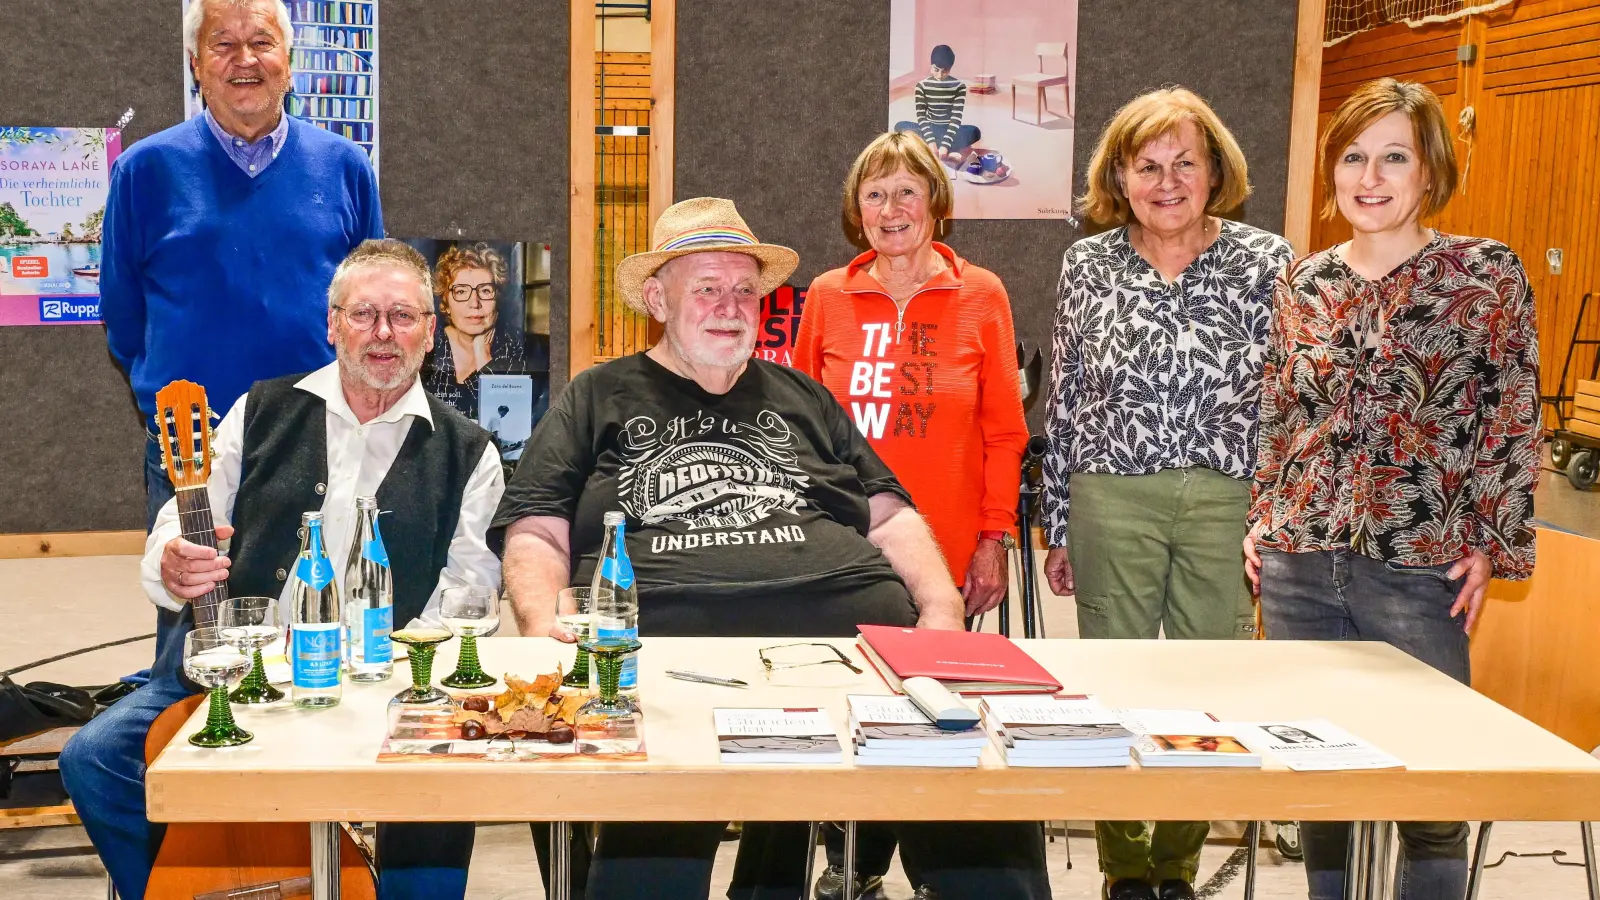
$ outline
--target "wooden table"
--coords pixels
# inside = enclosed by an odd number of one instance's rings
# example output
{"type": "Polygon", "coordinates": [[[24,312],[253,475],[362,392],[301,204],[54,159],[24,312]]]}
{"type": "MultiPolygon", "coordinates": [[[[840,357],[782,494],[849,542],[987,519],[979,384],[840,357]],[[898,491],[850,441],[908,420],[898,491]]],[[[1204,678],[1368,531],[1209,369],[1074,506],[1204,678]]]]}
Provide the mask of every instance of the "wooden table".
{"type": "MultiPolygon", "coordinates": [[[[1379,822],[1418,820],[1600,820],[1600,762],[1548,732],[1384,644],[1364,643],[1063,640],[1018,641],[1071,691],[1092,692],[1109,706],[1204,709],[1225,720],[1326,718],[1406,761],[1406,771],[1297,773],[1271,766],[1260,770],[1009,769],[991,747],[977,769],[955,770],[720,764],[711,707],[818,706],[828,708],[844,735],[848,693],[886,693],[885,687],[849,640],[834,641],[867,671],[859,677],[836,663],[764,674],[755,650],[785,639],[645,639],[639,659],[648,761],[625,764],[573,759],[551,763],[377,763],[389,698],[407,683],[405,665],[384,685],[345,685],[343,704],[327,711],[234,707],[241,725],[257,735],[252,744],[223,751],[201,750],[177,738],[147,771],[148,809],[152,821],[309,821],[324,846],[333,839],[330,823],[342,821],[1049,820],[1352,820],[1360,823],[1352,867],[1363,892],[1378,887],[1367,870],[1380,865],[1389,841],[1379,822]],[[689,669],[748,681],[747,691],[666,678],[665,669],[689,669]]],[[[494,638],[479,642],[486,670],[528,677],[570,664],[575,649],[543,638],[494,638]]],[[[455,642],[441,646],[435,674],[452,671],[455,642]]],[[[203,708],[181,733],[185,736],[203,725],[203,708]]]]}

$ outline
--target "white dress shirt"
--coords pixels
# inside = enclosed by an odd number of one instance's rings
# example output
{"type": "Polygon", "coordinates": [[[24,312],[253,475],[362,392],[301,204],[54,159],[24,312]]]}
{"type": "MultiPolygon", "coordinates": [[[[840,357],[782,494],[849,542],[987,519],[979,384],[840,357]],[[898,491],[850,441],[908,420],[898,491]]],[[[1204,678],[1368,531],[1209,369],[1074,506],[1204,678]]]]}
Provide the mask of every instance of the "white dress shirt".
{"type": "MultiPolygon", "coordinates": [[[[376,495],[416,418],[433,428],[432,415],[419,379],[390,409],[365,424],[360,423],[344,396],[337,361],[302,378],[295,387],[324,399],[328,474],[322,508],[325,546],[342,592],[343,571],[356,525],[355,497],[376,495]]],[[[446,564],[419,620],[437,624],[441,590],[471,583],[500,588],[501,563],[487,545],[486,534],[504,489],[503,471],[495,446],[490,444],[466,485],[457,524],[448,549],[446,564]]],[[[207,487],[215,524],[231,524],[240,477],[246,395],[238,400],[216,429],[214,457],[207,487]]],[[[161,580],[160,561],[165,544],[181,534],[175,498],[164,505],[147,540],[141,573],[146,594],[156,605],[178,612],[187,601],[170,595],[161,580]]],[[[283,622],[292,621],[291,578],[286,581],[279,596],[283,622]]],[[[282,524],[287,530],[300,527],[296,522],[282,524]]]]}

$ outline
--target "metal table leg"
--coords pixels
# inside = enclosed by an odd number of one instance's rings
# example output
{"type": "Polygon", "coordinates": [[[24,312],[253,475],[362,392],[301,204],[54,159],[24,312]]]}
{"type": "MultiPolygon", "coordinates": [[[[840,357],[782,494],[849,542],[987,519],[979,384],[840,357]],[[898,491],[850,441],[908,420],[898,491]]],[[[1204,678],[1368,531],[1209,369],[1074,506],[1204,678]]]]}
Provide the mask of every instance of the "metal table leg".
{"type": "Polygon", "coordinates": [[[857,823],[852,821],[842,823],[844,834],[843,867],[843,900],[856,900],[855,885],[857,838],[857,823]]]}
{"type": "Polygon", "coordinates": [[[1245,835],[1247,851],[1246,860],[1246,872],[1244,888],[1244,900],[1254,900],[1257,872],[1257,857],[1261,831],[1261,822],[1252,820],[1247,827],[1245,835]]]}
{"type": "Polygon", "coordinates": [[[805,898],[811,895],[814,876],[815,852],[818,839],[820,823],[813,821],[808,824],[807,853],[805,858],[803,884],[801,897],[805,898]]]}
{"type": "Polygon", "coordinates": [[[569,823],[562,821],[553,821],[550,825],[550,853],[551,863],[546,895],[549,900],[570,900],[571,886],[570,870],[571,866],[570,851],[571,832],[569,823]]]}
{"type": "Polygon", "coordinates": [[[1600,900],[1600,872],[1595,855],[1593,827],[1592,822],[1584,821],[1579,823],[1583,845],[1583,853],[1588,893],[1589,900],[1600,900]]]}
{"type": "Polygon", "coordinates": [[[310,822],[312,900],[339,900],[341,895],[340,880],[340,853],[339,824],[331,822],[310,822]]]}
{"type": "Polygon", "coordinates": [[[1469,877],[1466,894],[1466,900],[1476,900],[1481,886],[1488,846],[1494,823],[1487,821],[1481,823],[1476,839],[1469,871],[1469,877]]]}

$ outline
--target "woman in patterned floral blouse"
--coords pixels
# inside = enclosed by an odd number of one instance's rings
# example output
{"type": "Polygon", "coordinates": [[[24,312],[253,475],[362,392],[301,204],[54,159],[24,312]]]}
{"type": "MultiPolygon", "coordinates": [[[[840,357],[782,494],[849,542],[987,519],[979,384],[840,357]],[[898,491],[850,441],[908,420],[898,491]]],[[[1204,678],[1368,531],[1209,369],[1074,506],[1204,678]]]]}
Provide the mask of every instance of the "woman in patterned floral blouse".
{"type": "MultiPolygon", "coordinates": [[[[1450,200],[1457,178],[1451,136],[1438,99],[1420,84],[1383,79],[1363,85],[1335,112],[1323,141],[1322,175],[1329,217],[1337,210],[1353,227],[1353,240],[1296,261],[1277,281],[1262,403],[1258,469],[1246,555],[1252,580],[1257,580],[1269,639],[1384,640],[1463,683],[1469,683],[1468,636],[1490,577],[1526,579],[1534,563],[1533,491],[1539,467],[1538,370],[1534,307],[1523,268],[1512,250],[1493,240],[1447,235],[1422,225],[1450,200]]],[[[1466,823],[1398,823],[1404,851],[1402,900],[1461,900],[1467,878],[1466,823]]],[[[1311,900],[1342,898],[1349,829],[1345,823],[1305,823],[1302,830],[1311,900]]]]}
{"type": "MultiPolygon", "coordinates": [[[[1249,638],[1254,634],[1254,614],[1241,557],[1255,449],[1256,415],[1273,280],[1292,254],[1283,238],[1219,216],[1238,208],[1249,193],[1245,161],[1232,135],[1201,98],[1182,88],[1157,91],[1132,100],[1109,123],[1091,162],[1083,215],[1112,230],[1078,241],[1065,254],[1053,340],[1053,395],[1047,425],[1046,485],[1047,579],[1056,594],[1074,593],[1082,638],[1249,638]]],[[[1096,827],[1109,900],[1189,899],[1208,827],[1206,822],[1102,822],[1096,827]]]]}

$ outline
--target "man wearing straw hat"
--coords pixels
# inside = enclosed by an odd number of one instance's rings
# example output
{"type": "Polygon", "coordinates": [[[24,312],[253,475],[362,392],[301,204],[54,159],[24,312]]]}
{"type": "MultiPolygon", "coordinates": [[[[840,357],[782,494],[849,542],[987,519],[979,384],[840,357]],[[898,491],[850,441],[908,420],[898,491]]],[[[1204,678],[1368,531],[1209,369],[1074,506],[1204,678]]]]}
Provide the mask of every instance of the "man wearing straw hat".
{"type": "MultiPolygon", "coordinates": [[[[904,490],[826,388],[798,371],[752,357],[763,296],[784,283],[799,263],[793,249],[759,242],[729,200],[698,197],[666,209],[653,230],[653,250],[628,257],[618,265],[617,284],[625,303],[663,324],[663,337],[650,349],[580,373],[542,419],[502,500],[494,526],[506,527],[505,580],[521,633],[573,638],[555,619],[558,590],[590,582],[601,549],[603,513],[622,509],[640,602],[639,633],[650,636],[851,637],[863,622],[961,631],[964,604],[926,526],[904,490]]],[[[1049,896],[1037,823],[925,824],[906,826],[901,843],[909,868],[945,898],[1049,896]]],[[[588,881],[589,897],[706,897],[724,823],[607,823],[601,826],[588,881]]],[[[802,893],[806,824],[746,824],[743,841],[763,863],[739,867],[729,896],[751,896],[756,887],[802,893]]]]}

